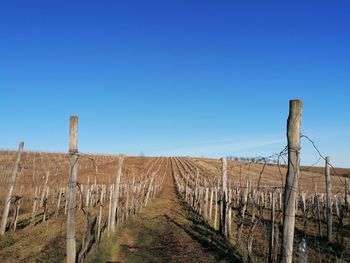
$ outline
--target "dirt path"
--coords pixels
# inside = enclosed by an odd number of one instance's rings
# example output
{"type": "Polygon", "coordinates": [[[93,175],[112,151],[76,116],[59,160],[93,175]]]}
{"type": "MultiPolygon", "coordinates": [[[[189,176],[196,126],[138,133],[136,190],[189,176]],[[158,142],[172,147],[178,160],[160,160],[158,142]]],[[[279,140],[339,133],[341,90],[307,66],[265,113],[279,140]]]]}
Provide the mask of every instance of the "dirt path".
{"type": "Polygon", "coordinates": [[[142,211],[125,222],[122,226],[118,228],[118,234],[106,243],[100,243],[100,249],[94,252],[92,256],[88,261],[93,262],[199,262],[242,262],[233,253],[232,247],[194,213],[192,209],[179,199],[176,193],[175,187],[172,175],[172,169],[170,163],[169,164],[163,188],[158,197],[150,202],[142,211]]]}

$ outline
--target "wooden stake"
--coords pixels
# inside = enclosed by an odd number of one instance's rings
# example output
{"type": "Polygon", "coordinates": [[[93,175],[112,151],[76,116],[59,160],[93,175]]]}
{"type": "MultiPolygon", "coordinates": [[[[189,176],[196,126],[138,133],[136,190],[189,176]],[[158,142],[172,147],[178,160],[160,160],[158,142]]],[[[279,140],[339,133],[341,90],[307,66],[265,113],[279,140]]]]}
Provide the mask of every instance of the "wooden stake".
{"type": "Polygon", "coordinates": [[[116,179],[114,187],[113,198],[112,202],[111,215],[111,219],[110,217],[111,222],[110,224],[111,230],[114,234],[115,230],[115,225],[116,215],[118,203],[119,195],[119,191],[121,176],[122,172],[123,158],[119,156],[117,170],[116,179]]]}
{"type": "Polygon", "coordinates": [[[271,212],[270,217],[271,225],[270,234],[269,251],[269,257],[268,262],[271,263],[274,261],[274,256],[273,258],[274,252],[274,241],[275,237],[274,233],[275,223],[275,191],[272,191],[271,196],[271,212]]]}
{"type": "Polygon", "coordinates": [[[348,178],[345,178],[344,194],[345,206],[345,210],[347,210],[348,206],[348,178]]]}
{"type": "Polygon", "coordinates": [[[301,124],[302,105],[302,101],[298,100],[291,100],[288,120],[287,125],[288,151],[288,170],[286,179],[284,199],[283,224],[283,229],[281,249],[281,262],[286,263],[291,263],[293,254],[294,227],[295,223],[295,202],[298,189],[298,183],[300,171],[299,169],[300,165],[300,146],[301,124]]]}
{"type": "Polygon", "coordinates": [[[111,216],[112,204],[113,190],[112,192],[113,188],[113,185],[110,185],[109,190],[109,211],[108,215],[107,228],[108,237],[109,236],[111,225],[110,227],[111,221],[111,216]]]}
{"type": "Polygon", "coordinates": [[[319,236],[322,237],[321,219],[320,211],[320,207],[319,198],[318,196],[315,196],[316,213],[317,217],[318,227],[319,236]]]}
{"type": "Polygon", "coordinates": [[[209,201],[209,189],[207,186],[205,189],[205,205],[204,212],[204,216],[208,223],[209,220],[208,219],[209,201]]]}
{"type": "Polygon", "coordinates": [[[212,217],[212,209],[213,201],[214,193],[214,189],[212,186],[211,191],[210,197],[209,210],[209,220],[211,223],[212,217]]]}
{"type": "Polygon", "coordinates": [[[331,188],[332,188],[331,184],[330,165],[330,157],[327,156],[326,159],[325,166],[325,170],[326,190],[326,197],[327,203],[326,203],[327,223],[327,236],[328,242],[332,242],[332,197],[331,188]]]}
{"type": "Polygon", "coordinates": [[[215,188],[215,197],[214,202],[215,206],[214,221],[214,229],[217,229],[217,225],[218,209],[218,190],[219,189],[215,188]]]}
{"type": "Polygon", "coordinates": [[[44,198],[46,194],[46,189],[48,181],[49,176],[49,172],[48,168],[45,168],[45,179],[44,186],[43,188],[41,197],[39,207],[43,207],[44,198]]]}
{"type": "Polygon", "coordinates": [[[23,152],[24,142],[20,142],[19,147],[16,158],[16,160],[9,183],[8,191],[6,196],[5,201],[2,219],[1,222],[0,231],[0,235],[4,235],[5,234],[8,217],[11,202],[12,194],[16,181],[17,173],[19,166],[20,161],[22,152],[23,152]]]}
{"type": "Polygon", "coordinates": [[[57,217],[59,213],[61,198],[63,190],[64,189],[60,187],[59,190],[57,205],[55,215],[57,217]]]}
{"type": "Polygon", "coordinates": [[[221,203],[221,207],[220,212],[221,210],[220,221],[220,231],[222,235],[227,236],[227,229],[226,225],[227,219],[227,163],[226,158],[221,158],[222,164],[222,189],[221,198],[222,196],[221,203]]]}
{"type": "Polygon", "coordinates": [[[78,154],[77,156],[78,151],[77,147],[78,125],[78,116],[71,116],[70,119],[69,147],[70,159],[70,170],[68,186],[68,197],[67,233],[66,239],[67,239],[66,245],[67,259],[67,263],[76,263],[76,252],[75,229],[76,205],[76,200],[78,163],[78,154]]]}
{"type": "Polygon", "coordinates": [[[151,180],[149,185],[148,188],[146,195],[144,206],[146,206],[148,202],[150,194],[154,179],[156,174],[153,172],[151,176],[151,180]]]}
{"type": "Polygon", "coordinates": [[[101,230],[102,217],[103,201],[103,196],[104,192],[105,191],[101,190],[100,198],[100,202],[98,221],[97,232],[96,236],[97,234],[97,243],[99,243],[100,242],[101,230]]]}
{"type": "Polygon", "coordinates": [[[31,221],[30,225],[34,225],[35,223],[36,212],[37,206],[38,197],[37,194],[38,189],[36,186],[34,192],[33,205],[31,217],[31,221]]]}

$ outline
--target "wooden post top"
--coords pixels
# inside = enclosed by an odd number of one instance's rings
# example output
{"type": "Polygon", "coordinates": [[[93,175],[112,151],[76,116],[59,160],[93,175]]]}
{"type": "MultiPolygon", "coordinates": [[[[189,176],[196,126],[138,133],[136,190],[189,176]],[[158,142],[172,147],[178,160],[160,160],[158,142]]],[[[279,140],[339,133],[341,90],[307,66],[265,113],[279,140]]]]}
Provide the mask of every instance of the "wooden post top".
{"type": "Polygon", "coordinates": [[[294,105],[292,106],[294,107],[302,107],[303,103],[303,101],[298,99],[292,99],[294,100],[290,100],[290,106],[294,105]]]}
{"type": "Polygon", "coordinates": [[[78,129],[78,116],[70,116],[70,124],[69,141],[69,152],[72,153],[77,153],[78,151],[77,145],[78,129]]]}

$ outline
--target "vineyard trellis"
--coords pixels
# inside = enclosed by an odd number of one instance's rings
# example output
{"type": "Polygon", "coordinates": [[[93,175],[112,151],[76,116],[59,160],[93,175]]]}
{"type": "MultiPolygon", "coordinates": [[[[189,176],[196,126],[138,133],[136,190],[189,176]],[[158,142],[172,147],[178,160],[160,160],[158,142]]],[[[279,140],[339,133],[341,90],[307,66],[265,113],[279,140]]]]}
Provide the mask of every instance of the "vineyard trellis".
{"type": "Polygon", "coordinates": [[[337,239],[344,249],[340,254],[341,259],[350,260],[349,250],[344,245],[344,220],[347,220],[349,196],[347,178],[342,179],[330,162],[330,158],[323,155],[309,137],[301,133],[301,101],[291,101],[289,122],[287,126],[289,143],[281,152],[264,157],[262,156],[250,158],[251,161],[242,163],[237,160],[233,163],[238,169],[227,177],[227,169],[226,158],[221,159],[221,171],[217,162],[209,168],[203,166],[203,161],[186,158],[173,158],[173,167],[178,172],[174,174],[177,188],[184,200],[214,228],[224,235],[228,240],[232,240],[233,233],[236,233],[235,246],[237,250],[241,248],[243,228],[247,228],[246,250],[248,262],[255,262],[258,255],[253,255],[253,247],[254,235],[259,224],[265,224],[268,230],[265,239],[265,262],[292,262],[293,258],[305,259],[305,249],[307,233],[314,219],[317,223],[318,235],[322,239],[322,229],[326,224],[328,243],[332,242],[332,226],[333,206],[337,220],[337,239]],[[299,168],[300,158],[300,142],[304,137],[310,142],[320,157],[309,169],[318,163],[321,158],[325,161],[325,170],[324,174],[314,178],[318,180],[319,185],[325,184],[324,192],[319,192],[316,181],[313,193],[307,186],[300,190],[300,177],[308,172],[307,168],[299,168]],[[276,174],[267,185],[262,185],[263,175],[270,159],[277,158],[277,164],[282,185],[278,186],[276,174]],[[295,215],[303,225],[303,231],[298,230],[301,234],[301,244],[297,251],[293,251],[296,225],[295,215]],[[332,194],[331,181],[334,177],[338,178],[339,182],[336,194],[332,194]],[[250,176],[252,165],[260,167],[256,174],[256,179],[254,183],[250,176]],[[245,165],[247,173],[246,181],[242,182],[242,169],[245,165]],[[232,225],[235,221],[237,226],[233,232],[232,225]],[[286,155],[289,159],[289,166],[286,160],[286,155]],[[247,213],[251,220],[247,221],[247,213]],[[279,164],[281,159],[285,164],[279,164]],[[333,173],[331,177],[330,166],[333,173]],[[236,180],[231,179],[236,175],[236,180]],[[342,191],[340,187],[344,187],[342,191]]]}
{"type": "MultiPolygon", "coordinates": [[[[5,232],[23,230],[27,228],[34,228],[43,223],[58,219],[67,218],[67,229],[61,224],[62,230],[67,232],[67,262],[82,262],[93,245],[100,242],[102,232],[120,224],[127,219],[129,215],[135,214],[145,206],[150,199],[154,199],[162,188],[162,183],[165,176],[168,162],[167,158],[143,158],[142,170],[135,169],[131,164],[124,165],[120,161],[126,158],[122,155],[95,155],[78,152],[76,143],[70,143],[70,154],[31,152],[25,152],[21,142],[19,152],[7,151],[0,157],[2,172],[0,180],[2,186],[13,186],[13,193],[9,193],[10,198],[6,198],[9,211],[13,210],[14,216],[9,223],[3,223],[5,232]],[[76,226],[76,220],[80,217],[78,211],[82,212],[84,227],[76,226]],[[68,175],[72,175],[72,171],[76,173],[74,177],[67,182],[68,175]],[[116,221],[112,220],[110,212],[115,209],[114,217],[116,221]],[[118,185],[111,181],[114,175],[118,181],[118,185]],[[9,178],[9,174],[16,175],[15,179],[9,178]],[[70,203],[76,197],[76,202],[70,203]],[[111,205],[113,200],[118,202],[111,205]],[[76,231],[80,232],[77,237],[76,231]],[[165,170],[160,169],[165,166],[165,170]]],[[[73,130],[77,131],[77,118],[73,117],[73,123],[73,130]]],[[[0,207],[5,214],[6,207],[0,207]]],[[[77,140],[77,135],[73,135],[74,140],[77,140]]],[[[2,221],[6,220],[3,215],[2,221]]]]}
{"type": "MultiPolygon", "coordinates": [[[[263,260],[267,262],[291,262],[293,258],[303,259],[307,258],[307,246],[311,246],[321,256],[321,250],[318,246],[340,244],[340,252],[332,252],[334,257],[346,261],[350,261],[349,240],[346,227],[349,222],[349,194],[348,179],[331,164],[330,157],[326,156],[316,147],[316,143],[301,131],[298,118],[289,117],[292,124],[287,126],[287,130],[297,124],[291,140],[280,152],[265,156],[254,157],[247,161],[221,159],[217,160],[208,160],[185,157],[137,157],[129,157],[122,155],[103,155],[80,153],[77,148],[77,117],[71,117],[70,153],[45,153],[24,151],[22,142],[18,151],[2,151],[0,158],[0,184],[7,192],[2,194],[1,236],[9,232],[22,231],[60,220],[67,220],[67,228],[62,223],[59,231],[67,234],[67,262],[82,262],[93,245],[100,243],[103,233],[110,235],[117,231],[118,227],[131,215],[135,214],[155,198],[161,189],[168,169],[172,170],[176,188],[181,197],[214,229],[232,243],[237,251],[244,253],[248,262],[255,262],[263,260]],[[308,167],[299,167],[300,157],[300,145],[303,139],[311,144],[319,157],[315,163],[308,167]],[[310,172],[322,159],[325,163],[324,169],[316,172],[310,172]],[[272,165],[268,160],[276,160],[272,165]]],[[[291,102],[290,114],[301,117],[301,102],[291,102]],[[299,108],[296,112],[293,107],[299,108]]]]}

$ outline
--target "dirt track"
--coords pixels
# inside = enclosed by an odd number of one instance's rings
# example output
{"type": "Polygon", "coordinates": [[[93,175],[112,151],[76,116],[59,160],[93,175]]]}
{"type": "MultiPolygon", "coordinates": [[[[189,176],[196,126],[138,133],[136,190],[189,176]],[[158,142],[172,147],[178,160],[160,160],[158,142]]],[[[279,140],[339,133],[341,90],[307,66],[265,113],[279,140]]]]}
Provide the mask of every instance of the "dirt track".
{"type": "MultiPolygon", "coordinates": [[[[135,215],[128,220],[119,228],[116,237],[100,245],[100,249],[94,251],[88,261],[93,262],[184,262],[240,262],[239,258],[233,254],[233,248],[208,225],[189,207],[177,196],[176,190],[173,179],[171,166],[169,164],[163,188],[158,198],[152,201],[139,213],[135,215]]],[[[170,162],[170,158],[166,161],[170,162]]]]}

